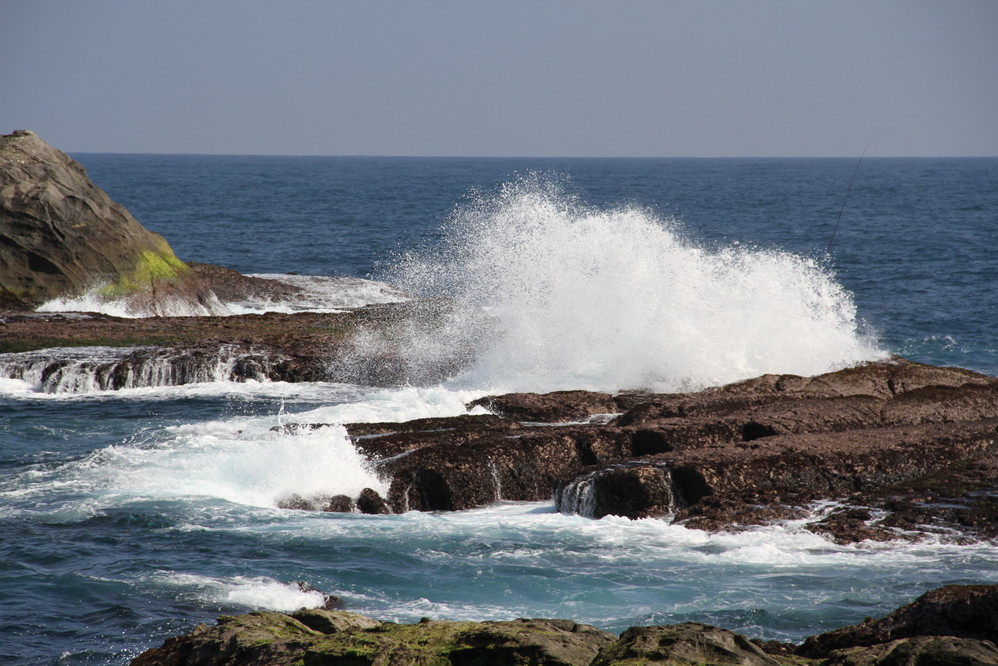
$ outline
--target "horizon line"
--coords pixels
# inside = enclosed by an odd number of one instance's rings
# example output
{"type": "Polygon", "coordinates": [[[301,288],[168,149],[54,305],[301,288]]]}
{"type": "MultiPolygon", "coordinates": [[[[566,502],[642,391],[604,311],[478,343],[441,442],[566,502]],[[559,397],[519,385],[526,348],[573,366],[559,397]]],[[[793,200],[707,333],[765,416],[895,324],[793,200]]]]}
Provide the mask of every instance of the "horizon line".
{"type": "MultiPolygon", "coordinates": [[[[818,159],[860,159],[855,155],[754,155],[732,156],[636,156],[620,155],[616,156],[568,155],[443,155],[387,154],[279,153],[239,153],[123,151],[62,150],[68,154],[107,155],[149,155],[187,157],[273,157],[296,158],[344,158],[385,159],[474,159],[517,160],[534,159],[550,160],[559,159],[574,160],[583,159],[606,160],[736,160],[746,159],[767,160],[776,159],[799,160],[818,159]]],[[[997,155],[867,155],[862,159],[995,159],[997,155]]]]}

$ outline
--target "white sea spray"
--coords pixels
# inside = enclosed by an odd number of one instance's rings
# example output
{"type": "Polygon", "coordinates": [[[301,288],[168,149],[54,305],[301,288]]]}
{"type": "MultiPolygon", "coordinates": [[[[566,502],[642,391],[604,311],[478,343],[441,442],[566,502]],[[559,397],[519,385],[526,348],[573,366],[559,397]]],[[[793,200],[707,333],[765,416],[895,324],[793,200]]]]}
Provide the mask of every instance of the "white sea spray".
{"type": "Polygon", "coordinates": [[[458,311],[487,313],[488,317],[454,316],[450,329],[433,331],[433,340],[413,339],[413,355],[425,348],[458,347],[470,340],[484,341],[483,350],[461,380],[464,385],[522,390],[653,388],[659,390],[697,389],[771,372],[811,375],[886,356],[875,339],[864,332],[853,299],[819,260],[790,253],[734,246],[711,248],[684,237],[678,222],[639,208],[594,209],[581,203],[554,180],[529,175],[456,209],[445,225],[439,246],[402,255],[390,276],[405,292],[452,299],[458,311]]]}

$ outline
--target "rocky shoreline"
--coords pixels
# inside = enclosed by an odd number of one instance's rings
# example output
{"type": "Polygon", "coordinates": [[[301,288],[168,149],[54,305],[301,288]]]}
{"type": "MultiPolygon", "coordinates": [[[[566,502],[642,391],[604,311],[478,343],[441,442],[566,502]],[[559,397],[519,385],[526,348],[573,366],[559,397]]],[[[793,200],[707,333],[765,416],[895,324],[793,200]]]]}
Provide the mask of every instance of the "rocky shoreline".
{"type": "MultiPolygon", "coordinates": [[[[998,378],[896,358],[810,377],[773,374],[699,392],[666,394],[632,391],[615,394],[575,391],[497,395],[474,401],[463,416],[396,423],[346,424],[352,443],[389,486],[385,497],[368,488],[355,497],[293,495],[279,500],[288,509],[373,513],[464,510],[501,501],[549,501],[567,513],[673,521],[698,530],[737,530],[791,519],[842,544],[868,540],[994,540],[998,528],[998,378]]],[[[285,301],[296,297],[296,286],[240,274],[227,268],[180,262],[163,238],[149,232],[89,181],[84,168],[28,131],[0,137],[0,309],[0,370],[6,378],[31,380],[42,391],[103,390],[209,381],[346,382],[371,386],[428,385],[455,375],[473,359],[481,340],[469,338],[428,355],[410,353],[412,339],[433,340],[455,314],[447,302],[409,301],[363,307],[342,312],[216,316],[228,301],[285,301]],[[94,297],[150,316],[128,319],[86,312],[41,313],[31,310],[45,301],[94,297]]],[[[996,587],[943,588],[881,620],[810,639],[801,646],[761,645],[704,624],[630,629],[619,638],[566,620],[390,625],[340,611],[308,611],[227,617],[138,657],[135,664],[227,664],[231,663],[474,664],[801,663],[996,663],[996,587]]],[[[280,426],[292,432],[338,426],[310,423],[280,426]]],[[[474,335],[489,329],[485,315],[474,335]]]]}
{"type": "Polygon", "coordinates": [[[113,357],[82,369],[95,377],[101,391],[131,387],[124,378],[141,376],[144,368],[157,367],[161,384],[179,385],[200,381],[242,381],[246,380],[299,382],[334,381],[384,387],[438,382],[461,367],[464,360],[460,354],[446,355],[431,362],[415,362],[406,353],[399,328],[411,331],[414,326],[431,334],[434,327],[443,325],[447,314],[447,304],[423,301],[378,304],[340,312],[265,313],[244,315],[124,318],[95,313],[49,313],[14,311],[0,312],[0,365],[8,368],[7,377],[19,378],[30,369],[42,378],[41,390],[56,391],[44,381],[57,376],[69,366],[67,349],[106,348],[117,350],[113,357]],[[220,362],[226,367],[218,375],[220,362]]]}
{"type": "Polygon", "coordinates": [[[394,624],[339,610],[305,609],[289,614],[266,612],[220,617],[215,626],[198,625],[191,633],[166,640],[161,647],[149,649],[131,662],[133,666],[172,666],[329,664],[413,666],[420,665],[466,665],[635,666],[639,664],[735,664],[757,666],[820,664],[826,666],[980,664],[998,664],[998,586],[948,586],[933,590],[886,616],[811,637],[799,645],[752,640],[728,630],[697,623],[629,628],[618,636],[569,620],[541,619],[483,622],[436,621],[425,618],[416,624],[394,624]]]}
{"type": "MultiPolygon", "coordinates": [[[[469,415],[395,423],[345,424],[356,448],[390,485],[385,498],[370,490],[361,497],[285,497],[280,502],[286,508],[377,513],[471,509],[499,501],[555,501],[558,510],[599,518],[605,515],[664,519],[705,530],[730,530],[782,520],[807,518],[806,528],[843,543],[872,539],[995,539],[998,530],[998,379],[961,369],[924,365],[897,358],[815,376],[770,375],[694,393],[656,394],[636,391],[613,394],[579,391],[488,396],[468,405],[469,415]]],[[[99,389],[124,388],[155,371],[160,383],[222,380],[337,381],[380,386],[433,383],[463,367],[461,354],[426,366],[408,357],[403,343],[360,349],[357,338],[391,340],[405,321],[431,327],[447,316],[444,304],[409,302],[366,307],[350,312],[126,319],[82,314],[5,313],[0,326],[0,353],[36,349],[32,353],[0,354],[0,364],[10,378],[33,371],[42,383],[57,385],[84,363],[99,389]],[[101,345],[117,350],[118,357],[70,360],[72,348],[101,345]],[[225,376],[206,376],[221,367],[225,376]]],[[[288,431],[319,429],[340,424],[288,424],[288,431]]]]}
{"type": "MultiPolygon", "coordinates": [[[[470,415],[395,423],[346,424],[355,446],[390,485],[385,498],[369,490],[363,498],[293,496],[282,500],[287,508],[371,513],[464,510],[501,500],[544,501],[553,498],[558,510],[599,518],[606,515],[667,520],[704,530],[735,530],[776,521],[810,518],[804,527],[843,543],[899,539],[979,540],[998,536],[998,379],[955,368],[939,368],[897,358],[808,378],[775,374],[696,393],[676,394],[623,393],[615,395],[578,391],[486,397],[469,404],[470,415]]],[[[328,427],[312,423],[281,426],[290,431],[328,427]]]]}

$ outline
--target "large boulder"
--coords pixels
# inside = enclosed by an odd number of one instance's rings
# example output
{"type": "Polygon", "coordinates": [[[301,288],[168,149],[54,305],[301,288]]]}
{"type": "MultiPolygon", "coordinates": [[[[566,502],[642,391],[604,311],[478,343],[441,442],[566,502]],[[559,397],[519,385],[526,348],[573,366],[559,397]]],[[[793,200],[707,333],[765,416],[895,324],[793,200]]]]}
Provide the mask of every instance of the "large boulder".
{"type": "Polygon", "coordinates": [[[801,655],[813,658],[824,657],[834,651],[861,646],[872,646],[920,636],[946,636],[992,642],[998,641],[998,585],[952,585],[931,590],[912,602],[879,619],[868,619],[861,623],[808,638],[798,651],[801,655]]]}
{"type": "Polygon", "coordinates": [[[677,625],[633,627],[625,631],[617,641],[603,650],[591,666],[611,666],[637,664],[700,665],[704,664],[719,665],[727,664],[745,666],[778,666],[783,662],[767,654],[743,636],[727,630],[699,623],[682,623],[677,625]]]}
{"type": "Polygon", "coordinates": [[[998,648],[990,641],[960,638],[949,636],[919,636],[919,637],[900,639],[886,643],[867,647],[846,648],[832,652],[827,659],[820,662],[820,666],[890,666],[913,665],[954,666],[981,666],[998,664],[998,648]]]}
{"type": "Polygon", "coordinates": [[[52,299],[70,300],[86,296],[95,301],[120,301],[123,309],[138,315],[219,314],[225,311],[215,295],[189,267],[177,258],[164,238],[142,227],[127,211],[91,182],[82,166],[29,131],[21,130],[0,137],[0,309],[32,309],[52,299]]]}

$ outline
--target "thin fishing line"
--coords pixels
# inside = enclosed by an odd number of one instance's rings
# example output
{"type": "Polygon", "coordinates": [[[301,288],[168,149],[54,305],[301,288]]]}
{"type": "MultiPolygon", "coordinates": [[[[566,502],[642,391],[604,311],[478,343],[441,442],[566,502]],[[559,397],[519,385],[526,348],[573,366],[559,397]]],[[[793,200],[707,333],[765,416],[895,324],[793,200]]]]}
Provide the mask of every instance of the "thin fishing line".
{"type": "Polygon", "coordinates": [[[826,249],[826,253],[829,253],[839,226],[843,213],[854,183],[857,174],[862,161],[868,149],[875,137],[888,128],[882,128],[871,136],[863,150],[861,155],[858,159],[837,217],[835,225],[826,249]]]}

